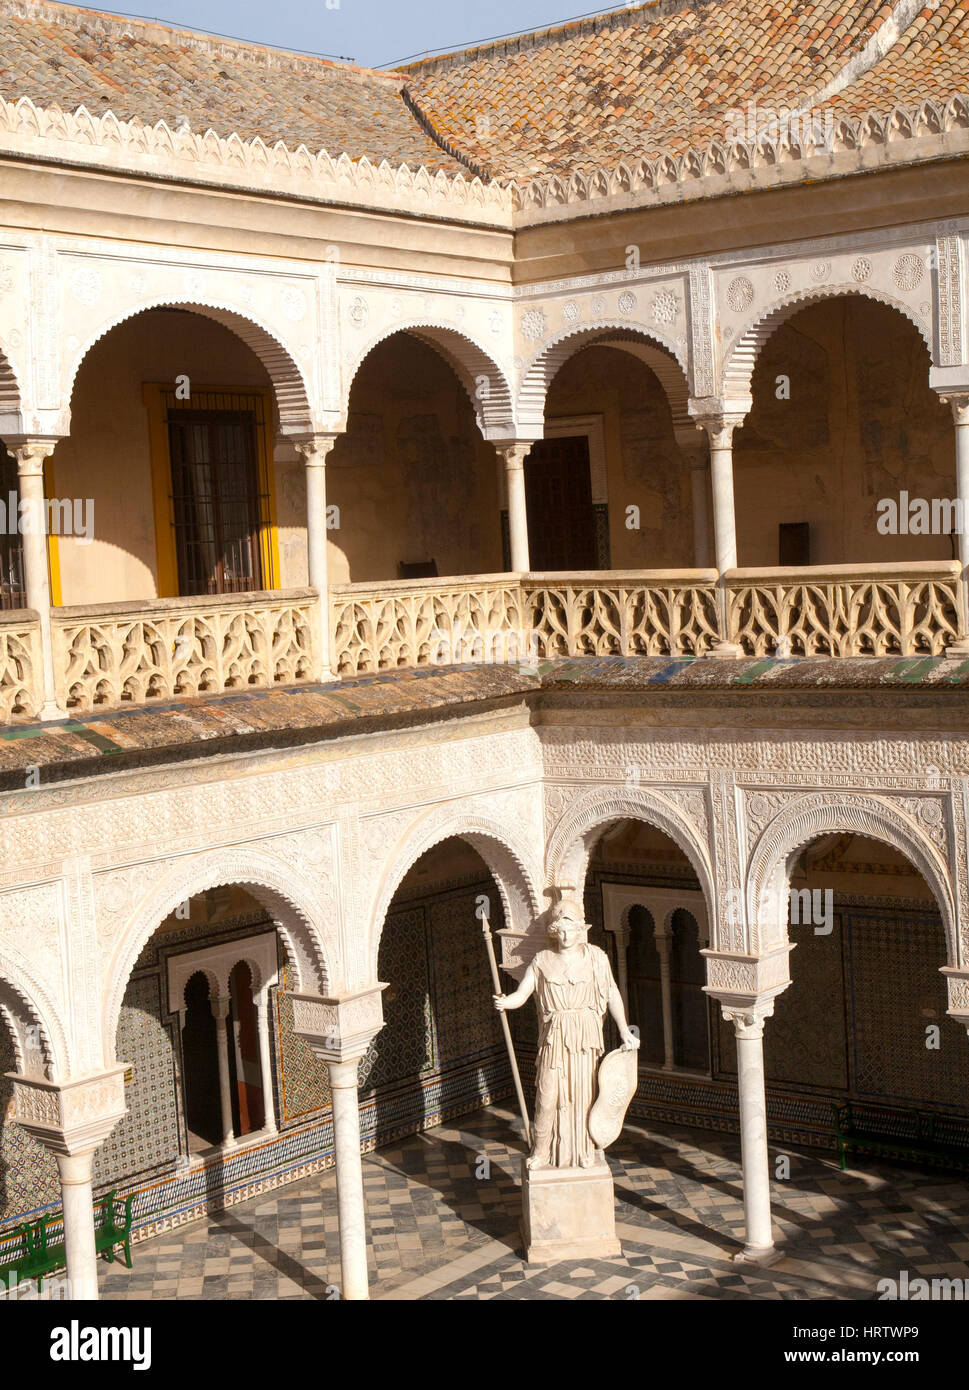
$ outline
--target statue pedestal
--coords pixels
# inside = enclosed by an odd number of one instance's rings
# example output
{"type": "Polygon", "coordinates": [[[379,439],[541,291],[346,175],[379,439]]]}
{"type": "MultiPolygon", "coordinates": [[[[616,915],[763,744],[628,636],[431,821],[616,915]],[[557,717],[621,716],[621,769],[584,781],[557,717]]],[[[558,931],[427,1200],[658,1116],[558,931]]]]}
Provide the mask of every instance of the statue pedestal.
{"type": "Polygon", "coordinates": [[[622,1253],[615,1232],[615,1201],[612,1174],[605,1161],[591,1168],[546,1168],[529,1170],[522,1159],[523,1220],[522,1227],[526,1261],[531,1264],[550,1264],[561,1260],[616,1256],[622,1253]]]}

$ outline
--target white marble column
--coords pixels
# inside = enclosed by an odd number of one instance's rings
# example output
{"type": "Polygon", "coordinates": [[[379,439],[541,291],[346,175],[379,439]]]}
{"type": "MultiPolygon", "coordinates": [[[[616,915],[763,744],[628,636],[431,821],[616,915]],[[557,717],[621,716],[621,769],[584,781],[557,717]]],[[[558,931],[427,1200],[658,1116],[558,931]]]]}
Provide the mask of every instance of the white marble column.
{"type": "Polygon", "coordinates": [[[336,435],[318,435],[302,440],[294,441],[296,450],[304,457],[306,475],[308,584],[319,592],[320,620],[317,638],[319,645],[318,677],[324,681],[332,679],[330,660],[330,609],[328,587],[327,547],[328,543],[325,469],[326,459],[336,442],[336,435]]]}
{"type": "Polygon", "coordinates": [[[369,1299],[366,1226],[360,1141],[358,1094],[358,1058],[328,1063],[331,1092],[342,1276],[341,1297],[345,1300],[360,1301],[369,1299]]]}
{"type": "Polygon", "coordinates": [[[62,1196],[66,1262],[72,1300],[98,1300],[97,1262],[92,1181],[94,1150],[80,1153],[56,1155],[62,1196]]]}
{"type": "Polygon", "coordinates": [[[92,1175],[94,1153],[125,1113],[123,1066],[119,1064],[107,1072],[61,1084],[34,1077],[11,1076],[14,1083],[15,1119],[33,1138],[55,1155],[59,1172],[63,1212],[66,1269],[70,1299],[90,1301],[99,1299],[92,1175]]]}
{"type": "Polygon", "coordinates": [[[342,1275],[341,1298],[360,1302],[369,1298],[366,1225],[360,1142],[360,1125],[358,1099],[358,1064],[383,1024],[381,997],[384,984],[371,984],[330,998],[292,993],[294,1030],[328,1066],[331,1091],[342,1275]]]}
{"type": "Polygon", "coordinates": [[[530,568],[524,466],[524,462],[532,446],[530,442],[497,447],[504,460],[507,493],[511,563],[511,572],[526,573],[530,568]]]}
{"type": "Polygon", "coordinates": [[[273,1098],[270,1027],[271,1015],[267,991],[263,990],[256,995],[257,1026],[263,1103],[264,1109],[264,1129],[272,1133],[277,1132],[277,1126],[273,1098]]]}
{"type": "Polygon", "coordinates": [[[956,394],[948,394],[942,398],[951,406],[955,427],[956,465],[956,498],[959,504],[957,513],[961,527],[958,537],[958,555],[962,570],[960,581],[960,611],[959,620],[960,629],[957,639],[947,649],[947,655],[962,658],[969,657],[969,392],[956,394]]]}
{"type": "Polygon", "coordinates": [[[230,1023],[231,1003],[230,998],[216,998],[210,1002],[217,1026],[216,1031],[222,1128],[222,1144],[232,1144],[235,1140],[232,1117],[231,1090],[231,1081],[228,1057],[228,1048],[231,1040],[230,1023]]]}
{"type": "Polygon", "coordinates": [[[664,1047],[663,1070],[672,1071],[675,1065],[674,1049],[671,970],[672,929],[668,922],[654,915],[654,939],[660,966],[661,1000],[664,1047]]]}
{"type": "Polygon", "coordinates": [[[43,697],[40,718],[44,720],[63,718],[65,714],[57,708],[53,647],[47,527],[44,481],[44,462],[53,451],[57,441],[30,439],[10,444],[18,463],[18,478],[22,517],[21,526],[27,607],[38,613],[43,670],[43,697]]]}
{"type": "Polygon", "coordinates": [[[763,1046],[764,1021],[773,1014],[774,1003],[770,1000],[750,1009],[738,1010],[723,1006],[724,1018],[735,1026],[738,1060],[738,1077],[746,1242],[738,1259],[768,1263],[775,1253],[771,1217],[770,1181],[763,1046]]]}
{"type": "Polygon", "coordinates": [[[708,434],[710,450],[710,477],[712,494],[716,569],[719,573],[718,594],[722,638],[711,647],[711,656],[737,659],[744,654],[741,646],[732,640],[729,628],[729,609],[724,575],[737,567],[737,550],[732,445],[734,431],[743,422],[744,412],[723,412],[701,417],[698,421],[708,434]]]}

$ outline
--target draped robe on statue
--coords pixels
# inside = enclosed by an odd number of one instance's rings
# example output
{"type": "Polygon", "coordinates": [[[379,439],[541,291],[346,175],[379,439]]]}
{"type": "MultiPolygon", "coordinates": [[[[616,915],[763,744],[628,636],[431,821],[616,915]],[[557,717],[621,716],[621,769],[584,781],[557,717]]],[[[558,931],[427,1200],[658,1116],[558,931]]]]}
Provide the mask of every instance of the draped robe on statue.
{"type": "Polygon", "coordinates": [[[532,961],[541,1026],[537,1063],[536,1098],[532,1154],[541,1164],[556,1167],[592,1166],[596,1161],[596,1149],[588,1129],[588,1116],[595,1097],[597,1063],[604,1049],[602,1022],[614,980],[607,955],[600,948],[586,944],[578,952],[564,956],[554,950],[541,950],[532,961]]]}

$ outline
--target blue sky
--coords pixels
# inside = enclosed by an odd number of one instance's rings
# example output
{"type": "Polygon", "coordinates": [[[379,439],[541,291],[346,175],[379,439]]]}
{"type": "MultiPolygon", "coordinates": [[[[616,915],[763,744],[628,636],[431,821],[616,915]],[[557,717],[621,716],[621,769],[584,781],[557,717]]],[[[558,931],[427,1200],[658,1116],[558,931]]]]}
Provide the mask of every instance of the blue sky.
{"type": "MultiPolygon", "coordinates": [[[[135,0],[130,0],[127,12],[188,28],[213,31],[239,38],[347,58],[368,66],[385,66],[429,50],[461,48],[502,34],[545,27],[587,14],[621,7],[621,0],[605,0],[598,11],[589,0],[489,0],[484,6],[464,0],[274,0],[268,6],[264,0],[148,0],[144,7],[135,0]]],[[[123,3],[100,5],[92,0],[89,8],[122,11],[123,3]]]]}

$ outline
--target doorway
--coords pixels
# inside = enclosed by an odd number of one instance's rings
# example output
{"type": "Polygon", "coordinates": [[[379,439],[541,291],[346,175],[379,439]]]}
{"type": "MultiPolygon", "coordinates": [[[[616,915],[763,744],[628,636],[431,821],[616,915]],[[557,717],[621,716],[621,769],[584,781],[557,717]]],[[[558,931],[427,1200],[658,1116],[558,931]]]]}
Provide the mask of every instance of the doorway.
{"type": "Polygon", "coordinates": [[[525,478],[530,568],[535,572],[593,570],[597,568],[595,526],[588,436],[582,434],[541,439],[535,443],[525,461],[525,478]]]}

